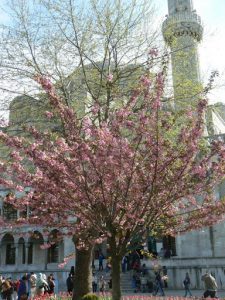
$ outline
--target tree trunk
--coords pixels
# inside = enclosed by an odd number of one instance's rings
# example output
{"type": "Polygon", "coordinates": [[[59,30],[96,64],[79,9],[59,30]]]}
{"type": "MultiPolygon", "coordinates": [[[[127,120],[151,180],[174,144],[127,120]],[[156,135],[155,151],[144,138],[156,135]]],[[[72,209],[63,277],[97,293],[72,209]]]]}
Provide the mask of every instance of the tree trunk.
{"type": "Polygon", "coordinates": [[[91,267],[92,259],[92,251],[94,246],[89,245],[89,248],[85,249],[80,249],[80,250],[76,248],[75,270],[74,283],[73,300],[79,300],[85,295],[91,292],[92,292],[92,271],[91,267]]]}
{"type": "Polygon", "coordinates": [[[121,261],[121,257],[112,253],[112,259],[111,264],[112,262],[112,300],[120,300],[121,298],[121,292],[120,279],[121,261]]]}

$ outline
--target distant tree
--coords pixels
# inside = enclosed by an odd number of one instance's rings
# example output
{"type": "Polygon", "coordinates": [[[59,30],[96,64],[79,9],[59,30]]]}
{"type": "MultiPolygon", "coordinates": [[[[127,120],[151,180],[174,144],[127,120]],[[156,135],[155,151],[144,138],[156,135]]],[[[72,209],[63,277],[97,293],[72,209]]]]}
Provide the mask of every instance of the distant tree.
{"type": "MultiPolygon", "coordinates": [[[[48,78],[39,75],[35,78],[45,91],[53,110],[46,115],[51,118],[54,113],[61,119],[63,135],[48,131],[40,132],[31,127],[27,129],[32,138],[10,136],[1,131],[0,140],[12,150],[10,160],[1,164],[1,184],[13,189],[23,191],[25,187],[31,187],[31,191],[22,198],[7,200],[21,211],[25,204],[29,206],[31,211],[28,219],[19,219],[16,224],[39,224],[46,226],[62,228],[63,232],[76,236],[78,248],[86,250],[92,243],[100,243],[106,239],[109,243],[112,259],[112,294],[113,300],[121,299],[120,282],[120,266],[122,257],[132,245],[138,236],[145,240],[148,232],[173,235],[216,223],[223,219],[225,203],[214,198],[213,187],[225,176],[225,145],[221,140],[210,142],[202,138],[204,127],[204,113],[207,102],[203,99],[199,101],[196,111],[187,111],[185,116],[175,112],[169,112],[162,108],[165,74],[165,70],[154,75],[147,73],[140,78],[137,89],[133,90],[129,99],[118,106],[107,107],[95,101],[88,115],[79,120],[75,111],[67,106],[57,94],[53,85],[48,78]]],[[[83,294],[87,293],[88,288],[85,284],[86,290],[77,293],[75,288],[74,299],[80,299],[83,294]]],[[[108,82],[112,81],[109,75],[108,82]]],[[[87,268],[83,271],[88,272],[87,268]]]]}
{"type": "Polygon", "coordinates": [[[0,87],[5,93],[5,104],[7,108],[10,99],[16,94],[32,96],[30,101],[39,113],[41,105],[45,109],[45,98],[35,98],[34,87],[32,77],[37,74],[51,76],[59,95],[68,106],[79,108],[82,115],[84,114],[84,107],[91,106],[92,99],[98,100],[108,106],[116,99],[120,99],[129,93],[146,64],[147,51],[155,46],[159,33],[154,16],[154,10],[151,0],[127,0],[105,1],[91,0],[82,2],[74,0],[32,0],[28,1],[20,0],[8,0],[6,9],[9,15],[10,21],[2,26],[0,42],[0,87]],[[111,81],[107,80],[110,73],[111,81]]]}

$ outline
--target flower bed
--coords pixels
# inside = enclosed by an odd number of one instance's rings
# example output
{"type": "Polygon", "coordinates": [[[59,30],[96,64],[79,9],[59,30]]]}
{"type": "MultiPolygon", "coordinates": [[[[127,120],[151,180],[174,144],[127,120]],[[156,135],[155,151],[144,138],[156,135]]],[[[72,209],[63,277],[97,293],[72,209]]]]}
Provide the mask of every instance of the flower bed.
{"type": "MultiPolygon", "coordinates": [[[[156,296],[138,295],[126,295],[121,297],[121,300],[187,300],[187,298],[183,297],[174,296],[163,296],[165,297],[160,296],[156,296]]],[[[61,293],[58,295],[53,296],[51,295],[45,295],[41,297],[37,297],[33,300],[72,300],[72,296],[70,294],[66,293],[61,293]]],[[[99,298],[99,300],[111,300],[112,298],[111,293],[96,293],[96,294],[99,298]]],[[[202,299],[202,297],[191,297],[188,299],[193,299],[198,300],[202,299]]],[[[219,300],[219,298],[216,299],[219,300]]]]}

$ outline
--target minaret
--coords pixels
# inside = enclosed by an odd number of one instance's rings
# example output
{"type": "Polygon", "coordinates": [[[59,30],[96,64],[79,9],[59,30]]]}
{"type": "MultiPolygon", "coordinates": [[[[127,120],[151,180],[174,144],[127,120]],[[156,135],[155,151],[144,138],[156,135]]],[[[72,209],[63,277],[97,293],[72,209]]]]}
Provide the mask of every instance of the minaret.
{"type": "Polygon", "coordinates": [[[191,105],[196,104],[196,100],[201,90],[200,72],[199,68],[198,51],[197,47],[202,38],[203,30],[200,17],[198,16],[193,8],[192,0],[168,0],[168,6],[169,14],[163,23],[162,30],[165,41],[170,46],[171,50],[172,71],[175,106],[178,108],[185,108],[191,105]]]}

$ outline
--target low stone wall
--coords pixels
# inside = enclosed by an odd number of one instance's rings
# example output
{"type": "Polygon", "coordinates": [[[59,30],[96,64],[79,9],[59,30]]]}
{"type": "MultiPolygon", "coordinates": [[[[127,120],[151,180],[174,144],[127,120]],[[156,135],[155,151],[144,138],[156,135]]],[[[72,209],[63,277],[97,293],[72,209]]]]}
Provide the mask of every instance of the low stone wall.
{"type": "Polygon", "coordinates": [[[203,274],[207,271],[211,273],[216,279],[218,285],[218,289],[225,289],[225,256],[220,258],[179,258],[161,259],[153,261],[147,260],[144,261],[148,269],[154,271],[154,269],[159,268],[167,272],[168,278],[168,287],[174,289],[183,289],[183,281],[187,272],[188,272],[190,276],[192,289],[204,289],[204,284],[201,278],[203,274]]]}

